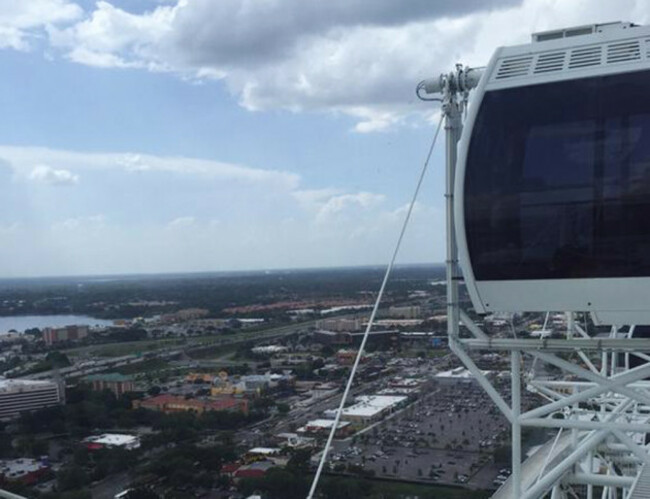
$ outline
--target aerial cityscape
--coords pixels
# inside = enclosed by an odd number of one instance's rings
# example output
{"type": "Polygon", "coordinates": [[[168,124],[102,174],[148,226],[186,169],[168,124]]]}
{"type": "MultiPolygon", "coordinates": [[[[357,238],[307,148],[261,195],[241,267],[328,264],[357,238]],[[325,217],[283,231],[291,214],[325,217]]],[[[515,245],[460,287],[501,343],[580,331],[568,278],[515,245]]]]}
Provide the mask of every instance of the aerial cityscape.
{"type": "Polygon", "coordinates": [[[5,207],[0,212],[0,499],[650,499],[650,5],[644,0],[411,0],[0,0],[0,190],[5,207]]]}
{"type": "MultiPolygon", "coordinates": [[[[0,324],[10,324],[18,311],[20,326],[1,334],[3,376],[0,392],[0,416],[4,419],[3,462],[4,487],[21,494],[48,497],[56,492],[68,498],[87,490],[93,497],[112,497],[129,488],[145,487],[164,497],[247,497],[257,490],[273,497],[305,497],[308,483],[305,474],[316,464],[369,316],[369,309],[382,275],[382,268],[364,268],[138,277],[46,279],[0,283],[0,324]],[[63,316],[70,325],[38,328],[31,323],[63,316]]],[[[471,375],[447,349],[444,272],[441,266],[398,266],[366,349],[349,404],[342,413],[323,486],[324,497],[372,497],[373,491],[423,497],[487,497],[509,476],[509,437],[507,424],[471,375]]],[[[486,317],[482,323],[495,337],[508,336],[512,326],[534,335],[542,329],[544,316],[486,317]]],[[[483,354],[476,360],[507,396],[509,377],[508,357],[483,354]]],[[[530,434],[528,445],[544,440],[544,434],[530,434]]],[[[562,329],[562,315],[553,318],[552,328],[562,329]]]]}

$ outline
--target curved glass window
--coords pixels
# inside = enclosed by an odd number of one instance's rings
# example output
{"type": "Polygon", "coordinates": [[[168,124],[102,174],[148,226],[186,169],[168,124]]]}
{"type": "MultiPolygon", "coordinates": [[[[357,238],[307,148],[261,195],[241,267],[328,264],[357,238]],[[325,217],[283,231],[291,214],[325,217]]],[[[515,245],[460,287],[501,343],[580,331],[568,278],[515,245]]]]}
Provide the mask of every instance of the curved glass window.
{"type": "Polygon", "coordinates": [[[464,201],[466,232],[471,261],[476,280],[504,280],[650,276],[650,70],[486,92],[472,134],[466,165],[464,201]]]}

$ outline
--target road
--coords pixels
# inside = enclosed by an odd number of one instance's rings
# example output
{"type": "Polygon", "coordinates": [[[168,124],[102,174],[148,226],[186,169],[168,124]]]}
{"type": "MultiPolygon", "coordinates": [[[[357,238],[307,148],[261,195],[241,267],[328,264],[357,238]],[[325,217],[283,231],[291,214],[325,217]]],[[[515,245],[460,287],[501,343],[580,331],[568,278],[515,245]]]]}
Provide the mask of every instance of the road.
{"type": "Polygon", "coordinates": [[[116,494],[126,489],[130,482],[128,472],[123,472],[123,473],[112,475],[101,481],[91,487],[92,499],[113,499],[116,494]]]}

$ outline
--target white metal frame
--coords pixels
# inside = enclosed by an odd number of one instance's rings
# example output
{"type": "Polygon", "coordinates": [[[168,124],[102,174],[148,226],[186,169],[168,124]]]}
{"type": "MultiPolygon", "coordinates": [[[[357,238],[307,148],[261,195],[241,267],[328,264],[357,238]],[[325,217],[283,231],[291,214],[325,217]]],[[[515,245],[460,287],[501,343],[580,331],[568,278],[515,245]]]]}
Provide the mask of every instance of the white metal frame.
{"type": "MultiPolygon", "coordinates": [[[[645,444],[646,434],[650,433],[650,381],[650,363],[629,370],[629,357],[635,355],[644,360],[650,360],[650,339],[636,339],[632,337],[633,326],[628,333],[620,333],[618,326],[612,326],[609,337],[602,339],[592,338],[575,322],[575,312],[566,312],[567,324],[566,338],[560,339],[489,338],[459,305],[459,281],[463,279],[459,264],[457,235],[464,230],[457,231],[459,211],[455,202],[457,147],[462,129],[462,117],[467,105],[469,91],[476,86],[482,72],[457,65],[455,70],[436,79],[423,82],[418,89],[431,93],[440,93],[446,133],[446,204],[447,246],[446,250],[447,320],[450,347],[509,421],[512,435],[512,476],[494,497],[520,499],[576,497],[592,499],[599,490],[601,499],[634,499],[634,486],[650,462],[650,446],[645,444]],[[471,352],[485,350],[509,352],[511,368],[511,400],[507,402],[473,361],[471,352]],[[565,380],[550,380],[536,377],[534,369],[526,375],[528,389],[537,392],[549,402],[522,413],[521,398],[522,362],[531,361],[553,366],[566,374],[565,380]],[[555,439],[546,446],[545,453],[537,468],[522,467],[522,428],[539,427],[557,431],[555,439]],[[460,322],[466,327],[472,337],[467,339],[460,336],[460,322]],[[619,366],[619,354],[624,356],[623,366],[619,366]]],[[[464,279],[471,294],[471,266],[463,265],[464,279]]],[[[487,77],[478,86],[486,85],[487,77]]]]}

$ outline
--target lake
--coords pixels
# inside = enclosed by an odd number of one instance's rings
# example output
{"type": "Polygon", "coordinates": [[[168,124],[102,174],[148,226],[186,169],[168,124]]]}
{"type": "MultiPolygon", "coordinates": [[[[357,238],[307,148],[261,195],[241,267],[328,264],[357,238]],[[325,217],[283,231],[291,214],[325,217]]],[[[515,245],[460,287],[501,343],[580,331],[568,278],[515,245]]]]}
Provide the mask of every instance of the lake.
{"type": "Polygon", "coordinates": [[[60,327],[71,325],[106,326],[112,325],[114,321],[101,319],[80,315],[29,315],[27,316],[18,316],[0,317],[0,333],[4,333],[13,329],[19,332],[23,332],[27,329],[33,328],[60,327]]]}

